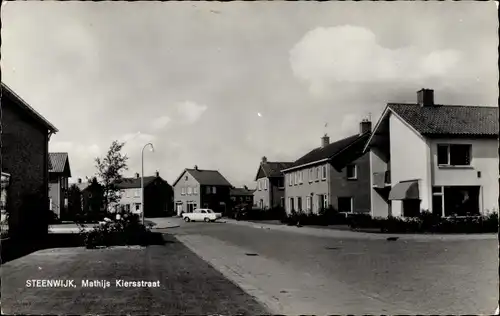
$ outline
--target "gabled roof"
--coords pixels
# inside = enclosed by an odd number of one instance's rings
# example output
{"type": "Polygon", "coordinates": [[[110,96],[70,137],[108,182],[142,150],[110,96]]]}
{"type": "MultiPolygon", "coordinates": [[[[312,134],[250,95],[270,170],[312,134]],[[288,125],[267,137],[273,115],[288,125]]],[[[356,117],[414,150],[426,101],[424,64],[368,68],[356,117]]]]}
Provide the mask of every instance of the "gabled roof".
{"type": "Polygon", "coordinates": [[[49,153],[49,172],[54,173],[67,173],[65,174],[67,177],[71,177],[71,172],[70,168],[69,163],[68,153],[60,152],[56,152],[54,153],[49,153]]]}
{"type": "Polygon", "coordinates": [[[499,132],[499,114],[498,107],[474,106],[446,105],[422,106],[414,104],[389,103],[388,107],[409,124],[418,132],[423,135],[431,137],[436,136],[443,136],[490,137],[497,137],[499,132]]]}
{"type": "Polygon", "coordinates": [[[233,196],[253,196],[253,194],[255,190],[248,189],[246,188],[233,188],[231,189],[230,190],[230,195],[233,196]]]}
{"type": "Polygon", "coordinates": [[[75,186],[81,191],[83,191],[89,187],[91,185],[87,182],[84,182],[80,183],[74,183],[75,186]]]}
{"type": "MultiPolygon", "coordinates": [[[[421,135],[430,138],[448,137],[453,138],[463,137],[474,138],[498,138],[499,130],[499,124],[498,120],[499,114],[498,107],[455,105],[444,105],[422,106],[418,104],[400,103],[388,103],[382,115],[374,128],[374,134],[383,121],[387,118],[389,113],[393,113],[421,135]]],[[[369,147],[371,137],[365,145],[365,150],[369,147]]]]}
{"type": "Polygon", "coordinates": [[[324,147],[319,147],[314,149],[294,162],[292,166],[284,171],[286,172],[324,161],[328,161],[335,165],[341,166],[342,165],[350,162],[358,158],[362,153],[365,144],[371,134],[370,132],[365,132],[367,133],[353,135],[329,144],[324,147]]]}
{"type": "MultiPolygon", "coordinates": [[[[124,178],[118,183],[115,185],[120,189],[141,188],[141,177],[137,178],[138,177],[133,177],[129,178],[124,178]]],[[[151,183],[156,179],[159,178],[161,179],[161,177],[151,176],[145,176],[144,179],[144,187],[148,186],[151,183]]]]}
{"type": "Polygon", "coordinates": [[[172,186],[175,186],[182,176],[187,172],[201,185],[225,186],[233,186],[229,182],[219,171],[215,170],[190,169],[189,169],[185,169],[175,181],[172,186]]]}
{"type": "Polygon", "coordinates": [[[267,162],[262,162],[259,167],[255,180],[256,182],[258,179],[259,171],[262,170],[266,178],[281,177],[283,176],[282,170],[286,169],[292,166],[293,162],[273,162],[265,161],[267,162]]]}
{"type": "Polygon", "coordinates": [[[4,97],[12,101],[12,103],[16,105],[23,111],[29,115],[44,126],[50,131],[48,132],[54,133],[58,132],[58,129],[40,114],[34,109],[3,82],[1,82],[1,90],[2,98],[4,97]]]}

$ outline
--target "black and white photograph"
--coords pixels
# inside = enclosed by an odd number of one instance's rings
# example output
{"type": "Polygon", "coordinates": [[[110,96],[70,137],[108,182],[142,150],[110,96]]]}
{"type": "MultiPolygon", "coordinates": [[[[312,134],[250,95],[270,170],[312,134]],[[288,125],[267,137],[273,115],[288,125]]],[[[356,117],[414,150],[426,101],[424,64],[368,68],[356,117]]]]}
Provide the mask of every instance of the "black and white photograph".
{"type": "Polygon", "coordinates": [[[1,1],[1,157],[1,313],[11,315],[394,315],[499,315],[499,134],[498,1],[1,1]]]}

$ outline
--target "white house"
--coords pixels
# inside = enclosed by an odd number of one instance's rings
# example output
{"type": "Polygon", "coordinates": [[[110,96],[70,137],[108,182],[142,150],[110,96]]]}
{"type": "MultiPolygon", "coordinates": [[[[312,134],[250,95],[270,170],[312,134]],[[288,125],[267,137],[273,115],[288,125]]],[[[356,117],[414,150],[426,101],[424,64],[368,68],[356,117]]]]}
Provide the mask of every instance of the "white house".
{"type": "Polygon", "coordinates": [[[498,145],[498,107],[450,105],[439,105],[434,103],[434,91],[429,89],[423,89],[417,92],[417,104],[401,104],[389,103],[385,109],[365,147],[365,151],[369,151],[372,175],[371,182],[371,208],[372,216],[411,216],[425,210],[444,216],[486,213],[498,210],[499,174],[498,145]]]}

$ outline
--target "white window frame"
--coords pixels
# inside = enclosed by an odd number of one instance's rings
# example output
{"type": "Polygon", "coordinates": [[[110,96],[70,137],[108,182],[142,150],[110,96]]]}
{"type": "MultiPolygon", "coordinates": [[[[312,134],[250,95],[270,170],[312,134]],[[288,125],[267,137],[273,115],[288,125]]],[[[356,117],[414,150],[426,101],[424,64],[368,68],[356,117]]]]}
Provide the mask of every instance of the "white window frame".
{"type": "Polygon", "coordinates": [[[314,168],[310,168],[309,171],[309,183],[312,183],[314,178],[314,168]]]}
{"type": "Polygon", "coordinates": [[[303,208],[303,203],[302,198],[301,196],[297,196],[296,198],[297,202],[296,201],[297,207],[297,211],[300,212],[298,211],[303,211],[302,206],[303,208]],[[299,200],[300,198],[300,202],[299,204],[299,200]]]}
{"type": "Polygon", "coordinates": [[[206,194],[211,194],[212,190],[211,192],[211,187],[210,186],[206,186],[206,194]]]}
{"type": "Polygon", "coordinates": [[[322,171],[321,177],[322,175],[322,180],[326,180],[327,178],[327,167],[328,166],[324,165],[322,167],[321,173],[322,171]]]}
{"type": "Polygon", "coordinates": [[[264,179],[264,190],[267,190],[268,188],[268,179],[266,179],[268,178],[264,179]]]}
{"type": "Polygon", "coordinates": [[[187,189],[187,194],[190,195],[192,194],[192,187],[188,186],[187,189]]]}
{"type": "Polygon", "coordinates": [[[195,186],[193,189],[193,192],[196,196],[198,193],[198,187],[195,186]]]}
{"type": "Polygon", "coordinates": [[[311,211],[311,196],[306,196],[306,209],[309,211],[311,211]]]}
{"type": "Polygon", "coordinates": [[[289,176],[289,180],[288,183],[289,181],[289,186],[292,186],[293,184],[293,173],[290,173],[289,176]]]}
{"type": "Polygon", "coordinates": [[[315,180],[318,181],[320,180],[320,174],[321,170],[320,172],[320,167],[316,167],[316,176],[315,180]]]}
{"type": "Polygon", "coordinates": [[[216,191],[216,186],[212,186],[212,194],[216,194],[217,190],[216,191]]]}
{"type": "Polygon", "coordinates": [[[323,207],[326,209],[329,207],[328,199],[328,195],[326,194],[323,195],[324,203],[323,207]]]}
{"type": "Polygon", "coordinates": [[[357,178],[357,165],[353,164],[351,164],[346,166],[346,176],[348,180],[356,180],[357,178]],[[353,171],[354,175],[351,177],[348,176],[348,169],[349,167],[353,167],[354,168],[353,171]]]}
{"type": "Polygon", "coordinates": [[[436,162],[438,166],[449,167],[468,167],[472,166],[472,144],[463,144],[451,143],[445,144],[447,143],[440,143],[442,144],[437,144],[436,149],[436,162]],[[451,162],[451,146],[455,146],[456,145],[460,146],[460,145],[469,147],[469,164],[467,165],[452,165],[451,162]],[[445,164],[439,164],[439,147],[446,147],[447,149],[447,163],[445,164]]]}
{"type": "Polygon", "coordinates": [[[186,189],[187,188],[183,187],[181,189],[181,195],[185,195],[186,193],[186,189]]]}
{"type": "MultiPolygon", "coordinates": [[[[431,188],[431,192],[433,188],[440,188],[440,192],[432,192],[432,196],[441,196],[441,205],[442,209],[441,214],[442,212],[441,216],[444,217],[446,213],[445,212],[445,207],[444,190],[444,186],[432,186],[431,188]]],[[[432,199],[431,201],[431,206],[432,204],[432,199]]],[[[431,211],[434,212],[434,210],[431,211]]]]}
{"type": "Polygon", "coordinates": [[[258,184],[258,190],[261,191],[262,189],[262,183],[261,179],[259,179],[257,180],[258,184]]]}
{"type": "Polygon", "coordinates": [[[298,183],[298,172],[295,172],[294,175],[294,185],[297,185],[298,183]]]}
{"type": "Polygon", "coordinates": [[[302,184],[303,182],[303,171],[301,171],[303,170],[299,171],[299,184],[302,184]]]}
{"type": "MultiPolygon", "coordinates": [[[[350,205],[351,203],[350,207],[351,211],[349,212],[343,212],[341,213],[345,213],[352,214],[354,211],[353,199],[354,200],[352,196],[351,197],[345,196],[343,197],[339,197],[336,199],[345,198],[349,198],[350,200],[350,205]]],[[[341,212],[340,210],[338,211],[341,212]]]]}

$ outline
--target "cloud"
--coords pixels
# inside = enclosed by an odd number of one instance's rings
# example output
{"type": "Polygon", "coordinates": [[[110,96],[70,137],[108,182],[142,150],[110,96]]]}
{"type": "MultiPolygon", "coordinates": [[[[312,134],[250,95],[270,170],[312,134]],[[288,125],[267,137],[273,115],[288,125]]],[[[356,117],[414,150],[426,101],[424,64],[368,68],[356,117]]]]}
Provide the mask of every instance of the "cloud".
{"type": "Polygon", "coordinates": [[[428,52],[413,46],[391,49],[381,46],[373,32],[366,28],[355,26],[346,25],[334,27],[318,27],[305,34],[302,38],[289,52],[289,61],[295,77],[308,84],[311,94],[321,95],[330,90],[335,83],[378,83],[407,82],[418,83],[426,79],[436,77],[444,77],[450,74],[450,71],[456,70],[462,56],[458,51],[447,49],[428,52]]]}
{"type": "Polygon", "coordinates": [[[179,103],[176,105],[177,111],[181,116],[181,117],[189,123],[193,123],[197,121],[208,108],[208,106],[200,104],[190,101],[184,101],[186,102],[179,103]]]}
{"type": "Polygon", "coordinates": [[[96,144],[87,144],[77,143],[65,141],[61,141],[57,142],[49,142],[49,152],[67,152],[69,157],[70,166],[73,178],[78,177],[83,178],[87,176],[91,176],[95,174],[94,159],[100,155],[101,151],[100,147],[96,144]]]}
{"type": "Polygon", "coordinates": [[[159,130],[164,128],[171,122],[171,118],[168,116],[162,116],[157,118],[152,121],[151,125],[154,130],[159,130]]]}

